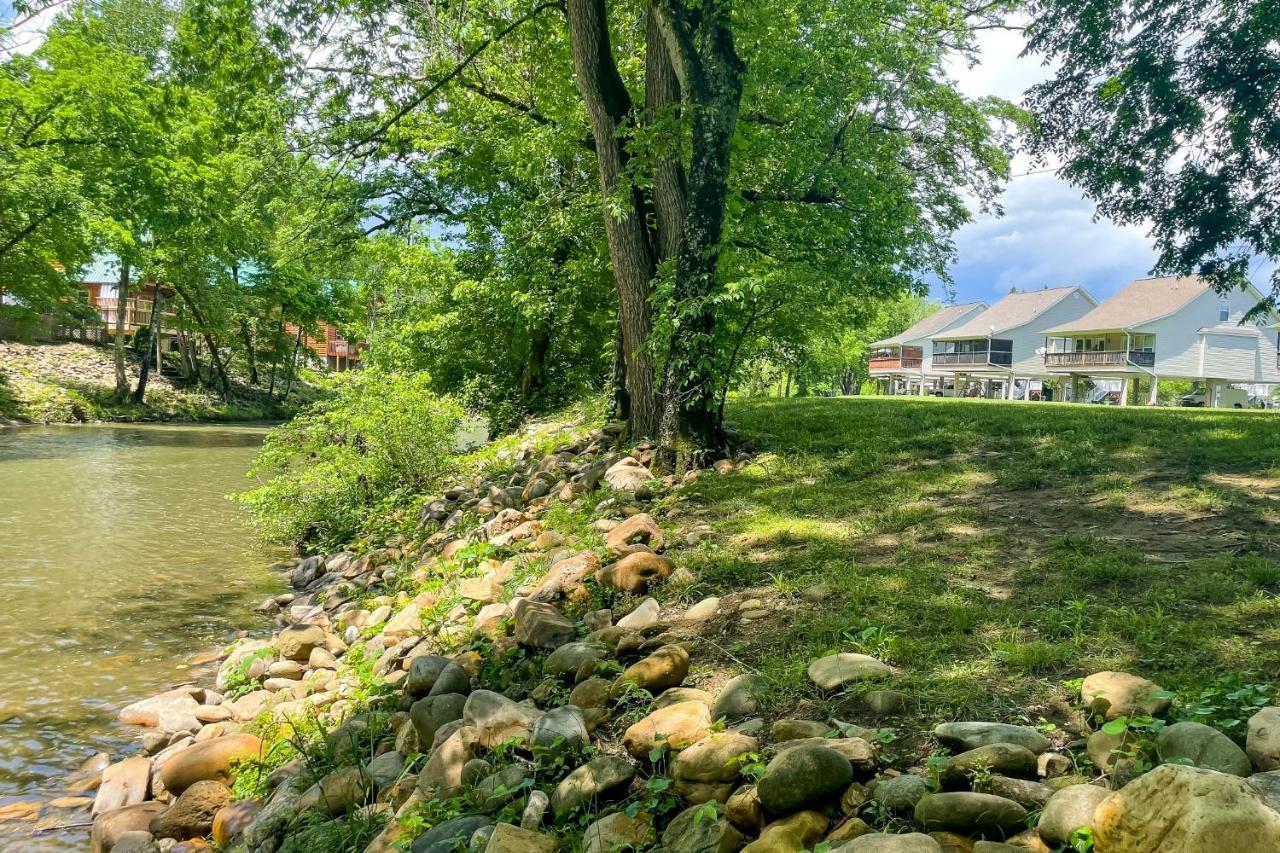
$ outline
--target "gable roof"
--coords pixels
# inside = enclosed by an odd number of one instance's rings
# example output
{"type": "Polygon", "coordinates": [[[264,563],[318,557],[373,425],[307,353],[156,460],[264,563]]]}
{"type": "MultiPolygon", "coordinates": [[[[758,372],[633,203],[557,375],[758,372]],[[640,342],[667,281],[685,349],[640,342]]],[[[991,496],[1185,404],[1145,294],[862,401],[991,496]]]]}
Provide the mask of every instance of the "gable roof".
{"type": "Polygon", "coordinates": [[[1198,276],[1137,279],[1081,318],[1046,330],[1045,334],[1123,330],[1167,316],[1174,313],[1210,289],[1210,285],[1198,276]]]}
{"type": "Polygon", "coordinates": [[[868,347],[881,347],[902,345],[927,338],[934,334],[942,331],[952,324],[960,320],[975,309],[986,309],[986,304],[980,301],[959,305],[945,306],[927,316],[897,335],[869,344],[868,347]]]}
{"type": "Polygon", "coordinates": [[[1027,324],[1073,293],[1079,293],[1093,305],[1095,301],[1079,286],[1067,286],[1030,292],[1010,293],[983,312],[957,327],[933,337],[945,339],[982,338],[995,335],[1027,324]]]}

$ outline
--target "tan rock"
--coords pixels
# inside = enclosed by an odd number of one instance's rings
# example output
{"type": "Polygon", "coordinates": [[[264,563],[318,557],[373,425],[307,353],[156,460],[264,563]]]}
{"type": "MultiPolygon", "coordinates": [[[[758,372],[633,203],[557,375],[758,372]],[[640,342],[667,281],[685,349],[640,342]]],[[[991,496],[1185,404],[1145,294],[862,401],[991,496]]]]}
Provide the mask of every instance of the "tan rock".
{"type": "Polygon", "coordinates": [[[485,849],[485,853],[554,853],[558,846],[554,838],[545,834],[521,828],[511,824],[502,823],[495,826],[485,849]]]}
{"type": "Polygon", "coordinates": [[[144,756],[133,756],[111,765],[102,772],[102,781],[93,805],[92,814],[97,815],[140,803],[148,797],[152,760],[144,756]]]}
{"type": "Polygon", "coordinates": [[[1247,731],[1246,750],[1255,771],[1262,772],[1280,769],[1280,706],[1269,706],[1261,709],[1249,718],[1247,731]]]}
{"type": "Polygon", "coordinates": [[[823,836],[827,829],[829,822],[825,816],[815,811],[801,811],[775,821],[764,828],[758,839],[745,846],[742,853],[798,853],[812,848],[823,836]]]}
{"type": "Polygon", "coordinates": [[[160,714],[172,704],[192,700],[193,694],[202,692],[199,688],[188,686],[168,691],[128,705],[119,712],[118,718],[123,724],[155,727],[159,725],[160,714]]]}
{"type": "Polygon", "coordinates": [[[655,520],[647,513],[636,513],[606,533],[606,546],[616,554],[625,555],[642,550],[661,551],[664,544],[664,537],[655,520]]]}
{"type": "Polygon", "coordinates": [[[245,733],[227,735],[193,745],[168,759],[160,770],[160,779],[166,790],[178,796],[196,781],[211,780],[230,785],[234,778],[233,765],[239,762],[259,757],[262,749],[262,742],[257,736],[245,733]]]}
{"type": "Polygon", "coordinates": [[[227,847],[237,841],[251,822],[262,810],[261,804],[253,800],[244,800],[222,806],[215,815],[212,826],[212,836],[215,843],[221,847],[227,847]]]}
{"type": "Polygon", "coordinates": [[[1129,673],[1116,671],[1103,671],[1086,676],[1081,685],[1081,699],[1097,712],[1101,712],[1109,720],[1124,715],[1152,715],[1161,713],[1169,707],[1171,699],[1166,696],[1155,695],[1164,692],[1162,687],[1146,679],[1129,673]]]}
{"type": "Polygon", "coordinates": [[[646,690],[655,695],[666,689],[680,685],[687,676],[690,664],[688,652],[679,645],[666,645],[626,669],[620,677],[614,691],[615,698],[625,692],[625,686],[629,684],[646,690]]]}
{"type": "Polygon", "coordinates": [[[199,781],[190,786],[170,804],[165,811],[153,817],[149,825],[149,830],[156,838],[174,838],[180,840],[204,836],[212,830],[215,814],[230,802],[231,792],[224,784],[212,781],[199,781]]]}
{"type": "Polygon", "coordinates": [[[670,576],[675,567],[673,562],[668,558],[648,552],[637,552],[624,557],[619,561],[601,569],[596,574],[596,579],[599,584],[623,592],[635,594],[643,592],[653,584],[670,576]]]}
{"type": "Polygon", "coordinates": [[[137,831],[147,831],[151,819],[167,807],[163,803],[148,801],[101,813],[95,818],[90,835],[90,853],[108,853],[123,833],[137,831]]]}
{"type": "Polygon", "coordinates": [[[1280,815],[1266,806],[1261,792],[1242,778],[1209,770],[1177,765],[1161,765],[1108,796],[1097,807],[1093,816],[1096,853],[1210,853],[1235,853],[1280,850],[1280,815]]]}
{"type": "Polygon", "coordinates": [[[679,750],[706,737],[710,732],[711,722],[709,710],[705,704],[698,702],[683,702],[653,712],[627,729],[623,737],[624,745],[633,757],[646,758],[651,750],[660,743],[674,750],[679,750]]]}

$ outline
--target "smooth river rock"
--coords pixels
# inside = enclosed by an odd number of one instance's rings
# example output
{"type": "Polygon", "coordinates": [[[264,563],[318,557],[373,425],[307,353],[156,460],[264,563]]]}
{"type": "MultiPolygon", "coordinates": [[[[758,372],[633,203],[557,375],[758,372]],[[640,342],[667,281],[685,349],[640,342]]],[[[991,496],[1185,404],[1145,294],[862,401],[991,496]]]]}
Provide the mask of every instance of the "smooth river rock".
{"type": "Polygon", "coordinates": [[[808,678],[822,690],[833,691],[852,683],[888,677],[892,674],[891,668],[875,658],[868,655],[856,653],[839,653],[815,660],[808,666],[808,678]]]}
{"type": "Polygon", "coordinates": [[[160,770],[160,777],[165,789],[176,796],[198,781],[211,780],[229,784],[233,781],[232,764],[238,761],[259,757],[263,744],[257,736],[245,733],[227,735],[192,745],[169,758],[160,770]]]}

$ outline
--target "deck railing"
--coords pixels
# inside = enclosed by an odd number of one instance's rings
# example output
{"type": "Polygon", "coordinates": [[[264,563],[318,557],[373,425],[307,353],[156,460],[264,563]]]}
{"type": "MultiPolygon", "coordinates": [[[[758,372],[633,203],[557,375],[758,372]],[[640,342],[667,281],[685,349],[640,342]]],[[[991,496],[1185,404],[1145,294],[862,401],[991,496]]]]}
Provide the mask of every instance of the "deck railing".
{"type": "Polygon", "coordinates": [[[1104,350],[1102,351],[1081,351],[1045,353],[1045,365],[1050,368],[1083,367],[1122,367],[1130,364],[1142,367],[1150,367],[1154,365],[1154,351],[1120,350],[1104,350]]]}

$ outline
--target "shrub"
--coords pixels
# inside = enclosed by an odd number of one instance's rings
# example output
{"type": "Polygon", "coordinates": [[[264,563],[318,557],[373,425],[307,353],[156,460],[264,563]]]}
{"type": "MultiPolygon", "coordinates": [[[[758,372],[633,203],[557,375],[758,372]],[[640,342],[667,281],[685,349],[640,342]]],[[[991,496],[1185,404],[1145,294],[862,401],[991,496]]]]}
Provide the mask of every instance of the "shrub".
{"type": "Polygon", "coordinates": [[[333,396],[313,404],[294,420],[270,432],[249,474],[266,482],[236,497],[251,510],[257,530],[270,540],[335,547],[356,539],[373,519],[392,515],[409,505],[414,497],[438,487],[456,469],[455,442],[466,413],[454,400],[430,394],[425,373],[404,374],[373,369],[343,374],[333,396]]]}

